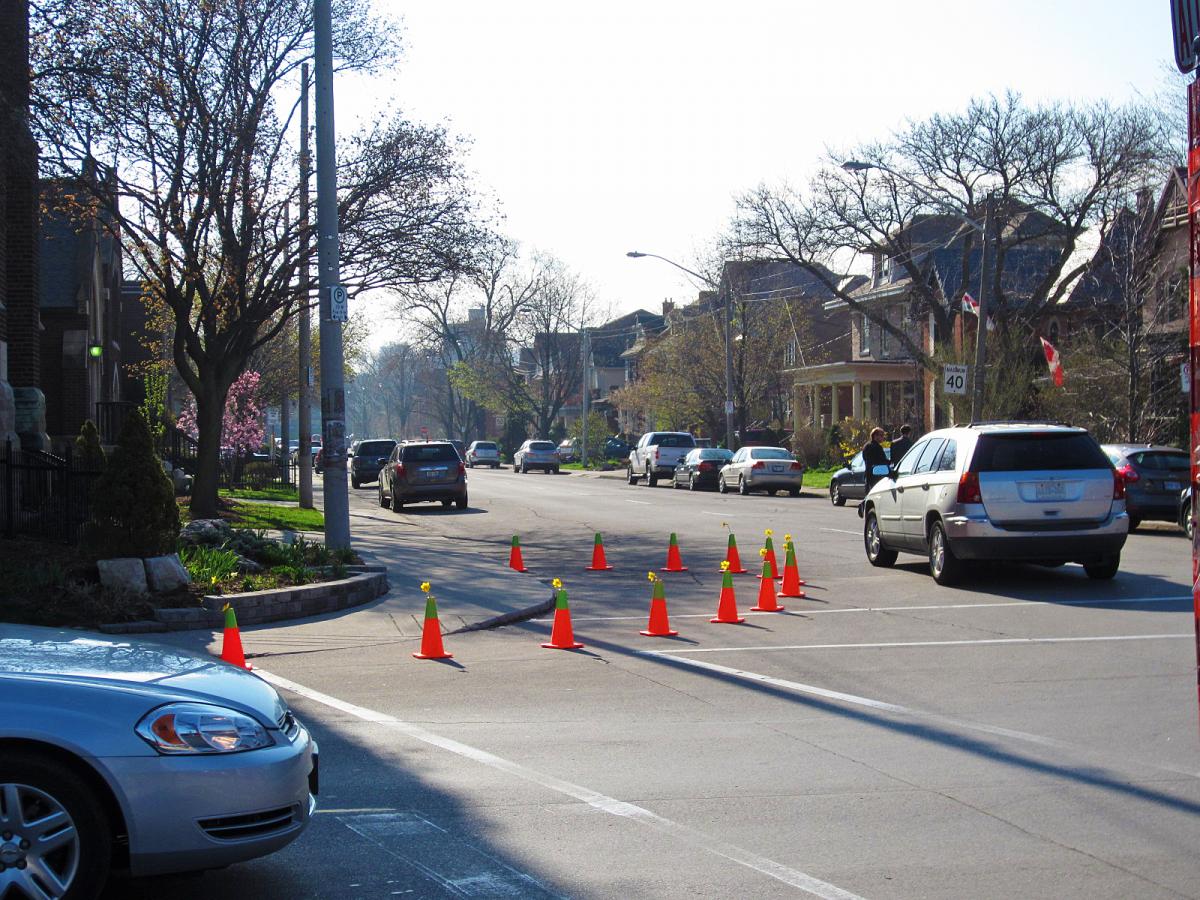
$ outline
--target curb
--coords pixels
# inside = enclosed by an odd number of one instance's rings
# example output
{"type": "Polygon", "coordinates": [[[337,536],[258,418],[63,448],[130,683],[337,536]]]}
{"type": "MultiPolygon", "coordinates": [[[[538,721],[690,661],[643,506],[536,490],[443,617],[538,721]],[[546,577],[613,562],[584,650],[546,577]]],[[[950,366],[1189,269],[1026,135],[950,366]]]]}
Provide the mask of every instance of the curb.
{"type": "Polygon", "coordinates": [[[527,620],[546,613],[554,609],[556,600],[555,595],[552,591],[550,598],[542,602],[522,609],[502,614],[444,633],[448,635],[460,634],[496,628],[527,620]]]}

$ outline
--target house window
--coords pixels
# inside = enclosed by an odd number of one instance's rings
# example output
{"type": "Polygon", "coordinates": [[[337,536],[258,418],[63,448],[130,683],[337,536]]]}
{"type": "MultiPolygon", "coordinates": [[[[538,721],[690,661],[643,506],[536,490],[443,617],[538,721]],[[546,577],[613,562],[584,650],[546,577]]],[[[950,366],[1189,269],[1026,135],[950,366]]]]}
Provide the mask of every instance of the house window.
{"type": "Polygon", "coordinates": [[[859,330],[859,349],[860,355],[870,355],[870,320],[864,315],[860,315],[859,330]]]}

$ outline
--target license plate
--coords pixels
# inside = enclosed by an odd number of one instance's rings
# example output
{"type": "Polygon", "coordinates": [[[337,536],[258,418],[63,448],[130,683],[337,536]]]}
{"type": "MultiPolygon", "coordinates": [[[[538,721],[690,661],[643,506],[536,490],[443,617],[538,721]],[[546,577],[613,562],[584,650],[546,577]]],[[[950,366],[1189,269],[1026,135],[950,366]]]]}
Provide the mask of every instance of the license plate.
{"type": "Polygon", "coordinates": [[[771,468],[773,472],[777,473],[781,472],[785,469],[782,464],[772,464],[771,468]]]}
{"type": "Polygon", "coordinates": [[[1051,482],[1039,482],[1035,484],[1035,496],[1037,500],[1041,500],[1052,501],[1065,499],[1066,493],[1066,486],[1064,482],[1053,481],[1051,482]]]}
{"type": "Polygon", "coordinates": [[[1181,490],[1182,486],[1180,482],[1174,481],[1165,481],[1163,484],[1164,489],[1170,491],[1176,491],[1181,490]]]}

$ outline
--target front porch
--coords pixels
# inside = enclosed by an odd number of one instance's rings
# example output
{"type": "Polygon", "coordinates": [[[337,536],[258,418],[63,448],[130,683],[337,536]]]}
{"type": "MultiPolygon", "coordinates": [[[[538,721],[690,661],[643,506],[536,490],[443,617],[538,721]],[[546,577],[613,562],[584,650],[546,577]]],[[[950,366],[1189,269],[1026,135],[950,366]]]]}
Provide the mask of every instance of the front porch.
{"type": "Polygon", "coordinates": [[[787,370],[794,378],[793,397],[794,427],[798,429],[809,426],[824,428],[847,418],[865,419],[891,429],[908,422],[921,433],[924,428],[930,397],[931,382],[923,370],[913,362],[857,360],[787,370]]]}

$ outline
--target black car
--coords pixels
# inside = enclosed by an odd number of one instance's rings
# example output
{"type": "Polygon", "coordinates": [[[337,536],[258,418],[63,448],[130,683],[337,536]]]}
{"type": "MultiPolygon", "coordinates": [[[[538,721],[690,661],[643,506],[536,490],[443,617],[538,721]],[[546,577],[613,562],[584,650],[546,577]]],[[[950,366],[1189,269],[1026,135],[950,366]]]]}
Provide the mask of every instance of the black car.
{"type": "Polygon", "coordinates": [[[354,488],[359,488],[362,484],[377,481],[380,470],[387,462],[396,445],[396,441],[389,439],[376,439],[359,441],[350,460],[351,482],[354,488]]]}
{"type": "Polygon", "coordinates": [[[439,501],[447,508],[455,503],[460,510],[468,507],[466,466],[454,445],[448,441],[406,441],[397,445],[379,473],[378,484],[378,501],[380,506],[399,512],[406,503],[433,501],[439,501]]]}
{"type": "Polygon", "coordinates": [[[1177,448],[1153,445],[1105,444],[1102,448],[1124,481],[1126,504],[1130,531],[1135,530],[1143,520],[1178,521],[1180,492],[1188,487],[1190,476],[1190,464],[1187,452],[1177,448]]]}
{"type": "MultiPolygon", "coordinates": [[[[862,500],[866,492],[866,467],[863,461],[863,455],[860,450],[845,467],[839,470],[832,476],[829,487],[829,492],[831,503],[836,506],[844,506],[848,499],[862,500]]],[[[890,448],[884,448],[884,452],[890,462],[891,456],[890,448]]]]}
{"type": "Polygon", "coordinates": [[[604,449],[604,455],[606,459],[611,459],[623,462],[628,459],[630,451],[630,443],[615,437],[611,437],[605,440],[604,449]]]}
{"type": "Polygon", "coordinates": [[[686,486],[691,490],[716,489],[720,470],[731,460],[733,453],[727,449],[706,447],[693,449],[678,463],[674,471],[672,487],[686,486]]]}

